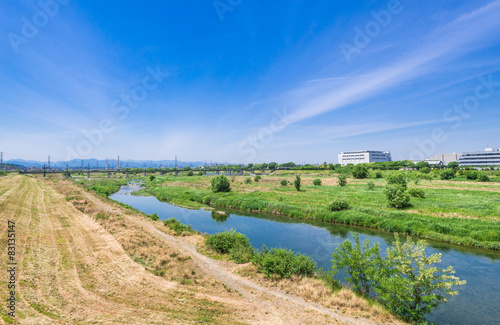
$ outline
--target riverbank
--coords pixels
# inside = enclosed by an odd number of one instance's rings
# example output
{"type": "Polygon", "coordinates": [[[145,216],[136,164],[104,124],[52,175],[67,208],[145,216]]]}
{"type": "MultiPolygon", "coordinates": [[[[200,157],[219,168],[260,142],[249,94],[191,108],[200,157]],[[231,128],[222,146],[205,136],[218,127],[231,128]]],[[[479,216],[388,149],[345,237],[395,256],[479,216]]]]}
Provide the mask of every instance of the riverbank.
{"type": "MultiPolygon", "coordinates": [[[[225,305],[229,301],[231,306],[236,304],[247,311],[250,318],[258,307],[263,318],[243,322],[252,323],[305,323],[310,316],[314,323],[390,323],[397,324],[402,323],[376,303],[357,296],[351,291],[346,289],[334,291],[328,288],[321,280],[312,278],[299,278],[284,280],[263,279],[259,274],[253,274],[251,265],[237,265],[218,256],[207,257],[206,250],[204,242],[205,237],[196,232],[180,232],[171,229],[161,221],[154,221],[145,214],[129,207],[105,198],[105,196],[97,197],[91,194],[98,183],[87,182],[84,187],[90,192],[81,191],[75,195],[78,187],[70,187],[67,181],[55,183],[75,207],[98,214],[95,209],[104,208],[108,213],[119,214],[125,217],[117,224],[110,224],[109,220],[97,217],[96,221],[123,241],[122,245],[135,262],[144,265],[145,269],[161,278],[176,282],[192,290],[205,293],[213,288],[225,290],[218,301],[225,305]],[[130,231],[135,222],[154,235],[151,239],[147,233],[129,238],[121,237],[121,231],[130,231]],[[84,206],[80,203],[83,198],[88,202],[84,206]],[[161,250],[155,248],[162,244],[161,250]],[[121,222],[124,229],[119,228],[121,222]]],[[[233,317],[229,314],[224,317],[233,317]]]]}
{"type": "Polygon", "coordinates": [[[488,184],[478,188],[476,183],[460,182],[459,186],[452,182],[428,181],[423,180],[417,185],[410,185],[410,187],[422,188],[426,194],[426,198],[412,198],[410,207],[403,210],[397,210],[388,206],[383,193],[384,179],[366,180],[349,179],[346,187],[335,186],[337,179],[327,176],[312,175],[304,177],[302,189],[299,193],[291,186],[280,186],[282,178],[291,182],[292,178],[265,176],[257,182],[245,183],[246,177],[230,177],[232,189],[230,193],[213,193],[209,188],[210,177],[191,176],[193,177],[156,176],[154,180],[144,179],[145,189],[136,194],[146,193],[166,202],[193,207],[209,206],[219,208],[237,209],[245,211],[255,211],[301,219],[309,219],[334,223],[361,226],[391,232],[396,232],[449,243],[496,250],[500,250],[500,221],[498,220],[500,203],[500,187],[496,184],[488,184]],[[327,208],[328,203],[337,198],[342,198],[349,202],[351,209],[331,212],[327,208]],[[322,186],[312,186],[312,180],[317,178],[322,180],[322,186]],[[372,191],[367,188],[367,182],[372,182],[376,185],[372,191]]]}

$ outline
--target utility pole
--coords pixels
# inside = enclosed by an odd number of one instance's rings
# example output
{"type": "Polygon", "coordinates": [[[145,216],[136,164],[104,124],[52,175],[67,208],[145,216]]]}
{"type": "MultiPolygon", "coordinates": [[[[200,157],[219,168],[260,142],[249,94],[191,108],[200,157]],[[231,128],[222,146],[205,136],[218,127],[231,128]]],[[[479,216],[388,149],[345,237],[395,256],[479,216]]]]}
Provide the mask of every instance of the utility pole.
{"type": "Polygon", "coordinates": [[[120,169],[120,159],[118,154],[117,167],[117,169],[120,169]]]}
{"type": "Polygon", "coordinates": [[[106,169],[109,169],[107,156],[106,158],[106,169]]]}
{"type": "Polygon", "coordinates": [[[83,171],[84,166],[83,168],[83,159],[81,159],[81,168],[83,171]]]}
{"type": "Polygon", "coordinates": [[[175,156],[175,169],[177,169],[177,156],[175,156]]]}
{"type": "Polygon", "coordinates": [[[3,170],[3,152],[0,152],[0,170],[3,170]]]}
{"type": "Polygon", "coordinates": [[[50,155],[48,155],[48,167],[50,170],[50,155]]]}

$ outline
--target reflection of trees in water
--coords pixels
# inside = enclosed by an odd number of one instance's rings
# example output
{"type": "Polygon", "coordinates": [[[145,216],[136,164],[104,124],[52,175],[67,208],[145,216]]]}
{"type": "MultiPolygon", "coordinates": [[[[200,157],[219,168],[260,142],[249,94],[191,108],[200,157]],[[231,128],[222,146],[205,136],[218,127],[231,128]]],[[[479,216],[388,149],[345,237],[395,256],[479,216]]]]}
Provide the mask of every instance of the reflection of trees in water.
{"type": "Polygon", "coordinates": [[[230,215],[225,213],[223,214],[216,211],[212,211],[211,214],[211,218],[217,222],[218,223],[222,223],[226,222],[230,215]]]}

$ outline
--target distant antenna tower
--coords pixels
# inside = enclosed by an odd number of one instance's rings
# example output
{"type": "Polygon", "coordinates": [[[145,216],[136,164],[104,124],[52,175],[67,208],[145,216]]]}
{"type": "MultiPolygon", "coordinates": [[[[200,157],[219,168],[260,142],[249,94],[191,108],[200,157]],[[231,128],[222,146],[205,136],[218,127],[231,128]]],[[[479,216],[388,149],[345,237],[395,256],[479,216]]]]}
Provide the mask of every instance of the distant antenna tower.
{"type": "Polygon", "coordinates": [[[83,171],[84,166],[83,168],[83,159],[81,159],[81,168],[83,171]]]}
{"type": "Polygon", "coordinates": [[[48,155],[48,167],[50,170],[50,155],[48,155]]]}
{"type": "Polygon", "coordinates": [[[108,160],[106,156],[106,169],[108,169],[108,160]]]}
{"type": "Polygon", "coordinates": [[[3,152],[0,152],[0,169],[4,170],[3,169],[3,152]]]}
{"type": "Polygon", "coordinates": [[[120,167],[120,161],[119,156],[118,154],[117,166],[118,170],[120,167]]]}
{"type": "Polygon", "coordinates": [[[177,156],[175,156],[175,169],[177,169],[177,156]]]}

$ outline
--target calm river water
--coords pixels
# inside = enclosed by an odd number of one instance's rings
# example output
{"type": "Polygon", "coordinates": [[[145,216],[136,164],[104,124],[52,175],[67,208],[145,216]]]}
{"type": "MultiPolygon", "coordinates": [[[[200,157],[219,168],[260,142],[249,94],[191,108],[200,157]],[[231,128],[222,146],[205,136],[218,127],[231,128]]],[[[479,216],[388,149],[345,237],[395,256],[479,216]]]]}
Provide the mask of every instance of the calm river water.
{"type": "MultiPolygon", "coordinates": [[[[115,200],[127,204],[147,214],[157,213],[162,220],[173,217],[199,231],[211,234],[233,229],[248,236],[254,247],[259,248],[264,244],[270,247],[282,247],[311,256],[319,267],[326,269],[331,268],[331,254],[340,243],[347,239],[352,239],[353,233],[358,233],[361,239],[369,238],[373,242],[379,242],[383,253],[395,238],[391,234],[364,228],[309,221],[244,212],[226,211],[229,217],[224,217],[209,211],[188,209],[161,202],[153,197],[134,196],[129,193],[139,189],[138,183],[129,186],[125,186],[118,192],[110,197],[115,200]]],[[[500,252],[468,248],[433,241],[429,241],[430,245],[426,254],[442,253],[442,267],[453,266],[459,278],[467,280],[467,284],[459,287],[459,295],[450,298],[448,303],[440,306],[427,316],[427,320],[439,324],[500,324],[500,252]]]]}

